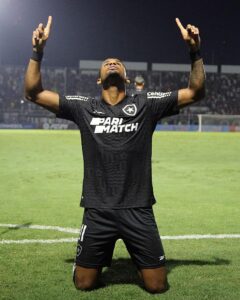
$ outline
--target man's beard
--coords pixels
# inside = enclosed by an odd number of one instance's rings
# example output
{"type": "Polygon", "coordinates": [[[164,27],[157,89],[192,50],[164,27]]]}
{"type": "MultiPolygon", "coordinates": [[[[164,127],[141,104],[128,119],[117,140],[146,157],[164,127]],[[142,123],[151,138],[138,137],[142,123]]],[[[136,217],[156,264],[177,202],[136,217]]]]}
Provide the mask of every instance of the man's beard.
{"type": "Polygon", "coordinates": [[[106,90],[109,88],[114,86],[118,88],[118,90],[123,91],[125,90],[125,79],[121,77],[118,73],[110,73],[103,82],[102,85],[103,89],[106,90]]]}

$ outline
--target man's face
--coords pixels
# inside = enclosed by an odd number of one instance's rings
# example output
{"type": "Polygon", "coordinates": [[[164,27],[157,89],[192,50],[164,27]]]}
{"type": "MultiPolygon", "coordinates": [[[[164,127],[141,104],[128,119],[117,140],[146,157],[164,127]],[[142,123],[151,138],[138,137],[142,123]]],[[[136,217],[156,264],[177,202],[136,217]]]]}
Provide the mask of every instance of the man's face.
{"type": "Polygon", "coordinates": [[[102,64],[100,71],[100,76],[101,82],[104,82],[107,77],[112,74],[118,74],[125,82],[126,76],[126,71],[125,67],[122,62],[118,59],[114,58],[107,58],[102,64]]]}

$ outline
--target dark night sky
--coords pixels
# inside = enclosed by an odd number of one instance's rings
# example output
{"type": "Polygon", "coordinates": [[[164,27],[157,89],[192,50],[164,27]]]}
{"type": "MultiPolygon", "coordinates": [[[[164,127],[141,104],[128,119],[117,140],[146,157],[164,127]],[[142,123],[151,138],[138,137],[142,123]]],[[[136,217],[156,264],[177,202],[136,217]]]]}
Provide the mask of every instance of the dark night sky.
{"type": "Polygon", "coordinates": [[[175,17],[179,17],[183,24],[192,23],[200,28],[202,43],[202,53],[207,64],[240,64],[240,27],[239,23],[240,15],[240,0],[227,0],[221,1],[211,0],[186,1],[174,0],[114,0],[0,0],[0,55],[2,64],[15,64],[19,65],[26,64],[31,53],[31,37],[33,29],[41,22],[46,22],[48,15],[53,15],[53,26],[50,38],[48,42],[45,57],[45,64],[60,66],[77,66],[79,59],[93,59],[102,60],[107,57],[118,57],[126,61],[140,61],[170,63],[189,63],[187,51],[175,22],[175,17]]]}

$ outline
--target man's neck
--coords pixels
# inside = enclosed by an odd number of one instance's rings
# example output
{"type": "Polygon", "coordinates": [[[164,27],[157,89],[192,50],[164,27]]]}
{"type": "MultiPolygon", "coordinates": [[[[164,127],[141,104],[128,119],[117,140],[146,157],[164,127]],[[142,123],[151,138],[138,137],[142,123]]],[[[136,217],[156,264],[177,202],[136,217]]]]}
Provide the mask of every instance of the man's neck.
{"type": "Polygon", "coordinates": [[[103,88],[102,93],[102,97],[104,101],[111,105],[115,105],[122,101],[126,95],[126,92],[118,89],[117,87],[113,86],[112,86],[105,90],[103,88]]]}

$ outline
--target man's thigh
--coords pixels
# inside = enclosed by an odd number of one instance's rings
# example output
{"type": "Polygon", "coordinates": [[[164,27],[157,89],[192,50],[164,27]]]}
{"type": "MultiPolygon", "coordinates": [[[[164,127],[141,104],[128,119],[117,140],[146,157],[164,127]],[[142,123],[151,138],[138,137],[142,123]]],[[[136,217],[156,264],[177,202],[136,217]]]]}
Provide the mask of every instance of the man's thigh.
{"type": "Polygon", "coordinates": [[[122,212],[123,214],[121,226],[121,233],[123,236],[123,240],[130,254],[133,261],[136,265],[139,270],[146,269],[153,269],[152,273],[162,272],[154,269],[162,267],[165,265],[165,256],[164,251],[152,209],[153,208],[137,208],[135,209],[129,209],[122,212]]]}
{"type": "Polygon", "coordinates": [[[86,269],[86,273],[91,269],[95,269],[97,270],[105,266],[110,266],[112,258],[114,248],[117,237],[118,232],[115,225],[114,220],[112,222],[111,218],[106,211],[102,210],[90,209],[85,209],[83,217],[83,220],[77,245],[76,257],[75,261],[75,265],[86,269]]]}

